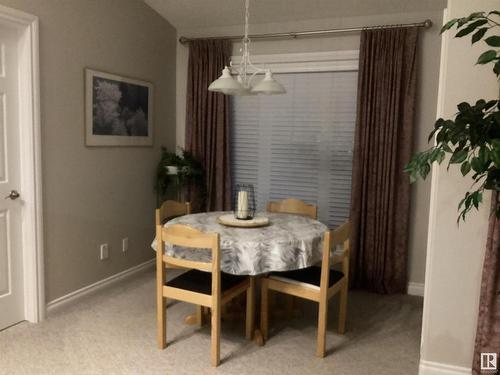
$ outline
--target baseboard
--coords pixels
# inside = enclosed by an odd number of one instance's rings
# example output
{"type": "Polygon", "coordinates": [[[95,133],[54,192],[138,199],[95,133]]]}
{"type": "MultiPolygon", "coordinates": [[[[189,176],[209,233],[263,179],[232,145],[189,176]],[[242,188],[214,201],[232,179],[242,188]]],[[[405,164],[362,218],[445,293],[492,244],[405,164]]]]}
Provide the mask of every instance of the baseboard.
{"type": "Polygon", "coordinates": [[[408,295],[419,296],[423,297],[424,295],[424,283],[421,283],[409,282],[408,285],[407,293],[408,295]]]}
{"type": "Polygon", "coordinates": [[[115,283],[126,279],[153,267],[155,263],[156,259],[152,259],[143,263],[113,275],[109,277],[65,295],[47,303],[47,313],[50,313],[86,295],[90,294],[107,287],[115,283]]]}
{"type": "Polygon", "coordinates": [[[420,360],[419,369],[419,375],[472,375],[472,369],[463,367],[449,365],[441,363],[428,361],[420,360]]]}

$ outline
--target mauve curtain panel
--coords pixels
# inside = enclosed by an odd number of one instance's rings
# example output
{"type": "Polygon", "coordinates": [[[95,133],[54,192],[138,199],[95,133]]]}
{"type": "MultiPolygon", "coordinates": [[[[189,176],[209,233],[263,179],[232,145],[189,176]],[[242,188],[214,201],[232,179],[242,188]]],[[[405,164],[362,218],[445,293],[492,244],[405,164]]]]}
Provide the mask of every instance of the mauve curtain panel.
{"type": "Polygon", "coordinates": [[[198,40],[189,43],[189,50],[186,108],[186,135],[185,148],[201,161],[205,169],[206,191],[206,207],[200,206],[199,197],[199,189],[197,196],[192,190],[189,198],[199,210],[206,210],[211,211],[231,209],[230,133],[229,122],[228,97],[220,93],[209,92],[208,87],[213,80],[217,79],[225,65],[229,64],[232,48],[231,42],[227,40],[198,40]]]}
{"type": "Polygon", "coordinates": [[[352,237],[352,286],[383,294],[398,293],[407,293],[407,271],[408,229],[410,198],[409,178],[402,172],[411,155],[414,123],[415,90],[416,86],[418,28],[388,28],[362,31],[359,62],[357,118],[353,160],[353,172],[351,205],[352,237]]]}
{"type": "Polygon", "coordinates": [[[483,373],[480,368],[481,364],[481,353],[500,353],[500,221],[495,214],[496,204],[500,197],[499,191],[494,191],[492,197],[491,217],[490,215],[486,250],[485,254],[481,285],[478,321],[476,335],[474,356],[472,368],[473,375],[478,375],[483,373]]]}

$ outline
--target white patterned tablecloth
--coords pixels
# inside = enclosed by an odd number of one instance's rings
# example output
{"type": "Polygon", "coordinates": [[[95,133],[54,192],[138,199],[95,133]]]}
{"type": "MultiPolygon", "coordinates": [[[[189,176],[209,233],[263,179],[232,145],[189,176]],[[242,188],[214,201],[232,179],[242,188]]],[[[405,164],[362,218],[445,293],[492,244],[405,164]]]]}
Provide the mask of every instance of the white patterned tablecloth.
{"type": "MultiPolygon", "coordinates": [[[[327,228],[323,223],[304,216],[287,214],[267,213],[256,214],[269,217],[270,222],[269,226],[258,228],[242,228],[228,227],[218,223],[218,217],[230,212],[210,212],[182,216],[169,221],[164,225],[184,224],[205,232],[216,232],[220,234],[221,260],[221,271],[237,275],[256,275],[273,271],[282,271],[299,269],[313,265],[321,260],[323,235],[327,228]]],[[[210,252],[174,246],[165,245],[165,254],[175,257],[199,261],[210,261],[210,252]]],[[[156,239],[151,245],[156,251],[156,239]]]]}

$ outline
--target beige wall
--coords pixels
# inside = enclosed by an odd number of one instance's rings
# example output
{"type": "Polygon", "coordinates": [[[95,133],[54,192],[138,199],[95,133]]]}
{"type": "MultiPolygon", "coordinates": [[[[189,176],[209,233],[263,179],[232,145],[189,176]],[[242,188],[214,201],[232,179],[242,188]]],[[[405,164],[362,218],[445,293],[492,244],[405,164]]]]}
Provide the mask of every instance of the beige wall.
{"type": "MultiPolygon", "coordinates": [[[[428,30],[422,31],[419,55],[419,61],[416,128],[415,133],[415,149],[424,149],[427,145],[427,135],[433,127],[436,113],[437,88],[439,69],[439,56],[440,46],[439,29],[442,18],[441,12],[432,11],[415,13],[397,14],[344,18],[329,19],[271,24],[251,25],[251,33],[281,32],[370,25],[415,22],[419,22],[428,18],[432,20],[436,26],[428,30]]],[[[429,199],[430,181],[425,181],[414,186],[412,190],[412,204],[410,228],[409,261],[409,281],[423,284],[425,272],[425,258],[429,199]]],[[[252,54],[294,53],[359,49],[359,33],[350,35],[335,36],[292,40],[268,41],[256,41],[252,43],[252,54]]],[[[184,143],[186,85],[188,48],[177,42],[177,144],[183,147],[184,143]]],[[[242,33],[242,26],[231,26],[205,29],[189,30],[178,30],[178,36],[202,36],[237,35],[242,33]]],[[[240,43],[236,43],[234,47],[234,53],[239,54],[240,43]]]]}
{"type": "Polygon", "coordinates": [[[175,147],[175,29],[143,2],[135,0],[0,0],[0,4],[40,16],[40,51],[42,154],[46,300],[49,301],[152,258],[153,254],[149,247],[153,235],[155,199],[153,188],[154,173],[160,146],[175,147]],[[150,81],[155,85],[155,137],[154,148],[85,148],[84,143],[84,66],[150,81]],[[101,243],[110,244],[110,259],[100,262],[98,248],[101,243]],[[124,236],[129,238],[129,252],[121,253],[121,240],[124,236]]]}
{"type": "MultiPolygon", "coordinates": [[[[462,177],[458,168],[451,168],[448,173],[444,167],[434,167],[432,172],[433,178],[432,182],[426,282],[422,339],[421,360],[440,363],[467,368],[471,367],[476,326],[481,273],[487,233],[490,196],[486,194],[481,211],[468,214],[466,223],[456,224],[457,214],[457,204],[471,185],[471,179],[462,177]]],[[[470,39],[454,39],[451,33],[445,33],[442,54],[438,112],[441,117],[450,118],[457,112],[456,105],[463,101],[475,102],[479,98],[493,99],[498,97],[498,86],[491,66],[475,66],[478,55],[488,47],[482,42],[471,47],[470,39]]],[[[448,5],[448,19],[466,16],[475,11],[486,11],[500,8],[500,0],[449,0],[448,5]]],[[[422,370],[421,374],[433,373],[422,370]]]]}

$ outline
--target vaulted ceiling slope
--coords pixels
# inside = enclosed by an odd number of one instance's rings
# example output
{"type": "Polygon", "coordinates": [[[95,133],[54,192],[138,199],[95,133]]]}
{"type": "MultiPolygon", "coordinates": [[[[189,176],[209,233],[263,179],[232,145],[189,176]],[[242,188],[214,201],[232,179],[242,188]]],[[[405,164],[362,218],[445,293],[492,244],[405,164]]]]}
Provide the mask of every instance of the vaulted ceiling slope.
{"type": "MultiPolygon", "coordinates": [[[[440,10],[445,7],[445,0],[251,0],[250,7],[252,24],[268,23],[339,17],[346,17],[367,16],[371,15],[440,10]]],[[[244,0],[143,0],[178,29],[239,25],[243,23],[244,11],[244,0]]]]}

